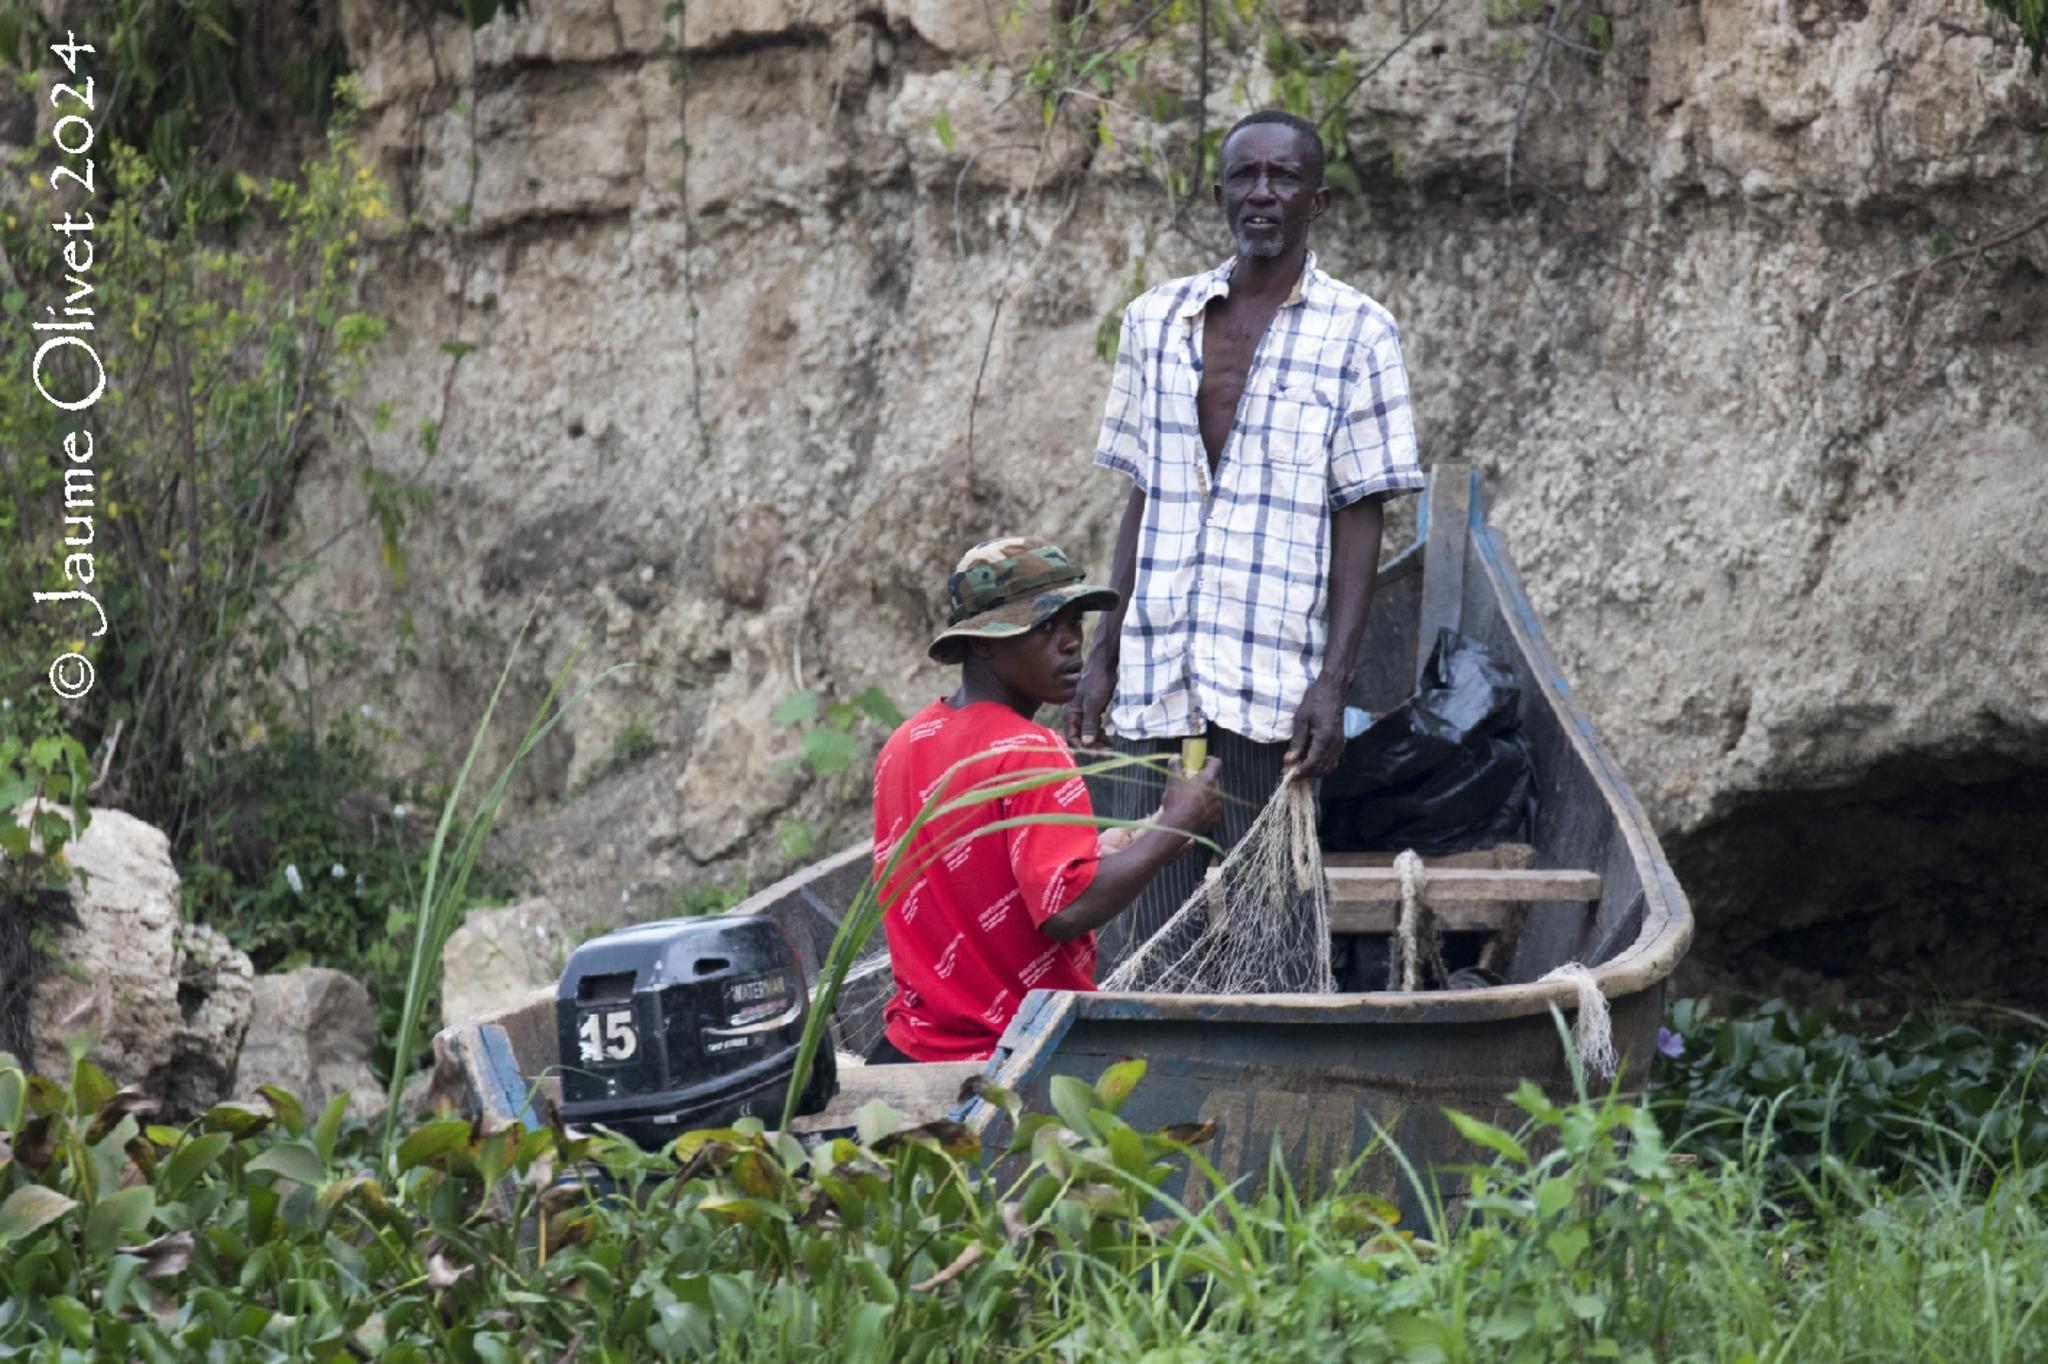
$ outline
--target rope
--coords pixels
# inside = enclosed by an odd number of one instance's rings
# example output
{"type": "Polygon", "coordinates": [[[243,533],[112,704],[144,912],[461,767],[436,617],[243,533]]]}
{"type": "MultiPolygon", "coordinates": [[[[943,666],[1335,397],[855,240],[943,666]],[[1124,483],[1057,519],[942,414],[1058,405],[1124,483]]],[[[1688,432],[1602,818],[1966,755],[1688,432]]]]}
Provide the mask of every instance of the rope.
{"type": "Polygon", "coordinates": [[[1387,989],[1411,992],[1425,989],[1425,968],[1433,971],[1438,982],[1447,981],[1449,972],[1443,956],[1440,923],[1423,898],[1425,867],[1419,855],[1409,848],[1398,855],[1393,866],[1401,881],[1401,904],[1394,947],[1389,957],[1387,989]]]}
{"type": "Polygon", "coordinates": [[[1573,1030],[1573,1042],[1588,1072],[1603,1079],[1614,1076],[1618,1061],[1613,1045],[1609,1006],[1589,969],[1576,960],[1559,966],[1540,977],[1538,983],[1555,981],[1572,984],[1577,994],[1576,1014],[1573,1030]]]}

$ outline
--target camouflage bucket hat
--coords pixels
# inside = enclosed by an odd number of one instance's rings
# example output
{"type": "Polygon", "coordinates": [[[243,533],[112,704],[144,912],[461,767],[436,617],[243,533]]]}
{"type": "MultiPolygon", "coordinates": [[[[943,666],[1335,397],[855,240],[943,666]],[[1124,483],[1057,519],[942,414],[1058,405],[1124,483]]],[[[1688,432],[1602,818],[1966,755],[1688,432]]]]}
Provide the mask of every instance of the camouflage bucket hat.
{"type": "Polygon", "coordinates": [[[1010,536],[985,541],[973,547],[961,559],[948,583],[949,625],[930,644],[928,654],[936,661],[949,664],[960,661],[967,637],[1006,638],[1024,634],[1078,600],[1091,609],[1115,609],[1120,596],[1111,588],[1083,582],[1083,574],[1056,545],[1037,537],[1010,536]]]}

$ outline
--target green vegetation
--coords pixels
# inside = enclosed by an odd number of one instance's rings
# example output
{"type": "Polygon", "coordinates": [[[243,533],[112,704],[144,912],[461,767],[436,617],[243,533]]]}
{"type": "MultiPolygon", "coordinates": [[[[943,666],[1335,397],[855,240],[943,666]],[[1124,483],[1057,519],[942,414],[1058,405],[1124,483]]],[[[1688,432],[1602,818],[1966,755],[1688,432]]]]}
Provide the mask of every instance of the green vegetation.
{"type": "MultiPolygon", "coordinates": [[[[1309,1197],[1276,1169],[1258,1190],[1223,1187],[1202,1157],[1207,1128],[1135,1131],[1117,1113],[1145,1070],[1141,1060],[1115,1064],[1094,1083],[1055,1081],[1052,1114],[1020,1114],[1014,1095],[983,1085],[983,1098],[1017,1117],[1007,1162],[984,1166],[975,1133],[948,1121],[912,1126],[877,1104],[860,1113],[858,1133],[806,1150],[753,1124],[686,1135],[660,1156],[560,1126],[480,1130],[461,1120],[431,1119],[382,1150],[335,1105],[314,1116],[274,1089],[260,1106],[222,1105],[184,1129],[153,1125],[151,1105],[80,1063],[62,1086],[0,1061],[0,1358],[513,1360],[1062,1358],[1482,1361],[2031,1360],[2048,1350],[2043,1168],[1973,1153],[1965,1141],[1893,1173],[1824,1159],[1797,1203],[1777,1200],[1767,1132],[1740,1161],[1674,1156],[1652,1111],[1610,1099],[1555,1105],[1525,1086],[1514,1098],[1529,1118],[1519,1133],[1464,1121],[1479,1156],[1463,1215],[1404,1227],[1382,1189],[1309,1197]],[[600,1169],[612,1192],[565,1177],[600,1169]]],[[[1713,1052],[1731,1024],[1699,1024],[1686,1049],[1713,1052]]]]}
{"type": "Polygon", "coordinates": [[[67,890],[76,874],[65,855],[65,845],[90,823],[87,790],[92,775],[83,748],[68,735],[54,734],[27,740],[0,729],[0,914],[31,900],[44,890],[67,890]],[[25,822],[17,822],[15,812],[26,807],[34,811],[25,822]]]}
{"type": "Polygon", "coordinates": [[[2048,0],[1984,0],[1988,8],[2014,22],[2020,28],[2022,40],[2032,55],[2033,70],[2038,73],[2042,70],[2044,58],[2048,58],[2048,0]]]}
{"type": "MultiPolygon", "coordinates": [[[[823,701],[812,689],[801,689],[784,698],[769,717],[776,726],[794,728],[800,736],[800,753],[781,764],[782,770],[807,769],[824,780],[840,779],[853,765],[862,750],[857,728],[872,725],[884,735],[903,723],[905,716],[881,687],[871,687],[849,700],[823,701]]],[[[780,851],[791,860],[800,861],[813,855],[817,834],[807,822],[787,817],[777,823],[776,834],[780,851]]]]}
{"type": "MultiPolygon", "coordinates": [[[[1684,1041],[1681,1055],[1660,1060],[1654,1079],[1664,1131],[1673,1142],[1711,1162],[1742,1163],[1767,1145],[1765,1173],[1772,1194],[1811,1191],[1832,1171],[1851,1166],[1894,1181],[1928,1169],[1974,1169],[1981,1175],[2048,1164],[2048,1048],[2038,1031],[1992,1031],[1939,1015],[1915,1015],[1881,1036],[1867,1037],[1838,1026],[1850,1021],[1829,1010],[1800,1010],[1774,1000],[1714,1021],[1704,1000],[1684,1000],[1671,1010],[1672,1031],[1684,1041]]],[[[2011,1021],[2045,1026],[2016,1012],[2011,1021]]]]}

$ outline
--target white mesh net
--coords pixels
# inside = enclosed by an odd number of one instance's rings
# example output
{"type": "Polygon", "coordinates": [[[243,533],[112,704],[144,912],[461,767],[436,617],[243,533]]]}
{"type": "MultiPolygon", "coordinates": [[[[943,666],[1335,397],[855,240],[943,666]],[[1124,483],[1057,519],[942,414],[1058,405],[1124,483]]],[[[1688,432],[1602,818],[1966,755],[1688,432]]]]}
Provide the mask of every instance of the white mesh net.
{"type": "Polygon", "coordinates": [[[1327,889],[1316,827],[1316,803],[1311,783],[1286,781],[1218,868],[1173,916],[1099,985],[1102,990],[1188,994],[1333,993],[1327,889]]]}

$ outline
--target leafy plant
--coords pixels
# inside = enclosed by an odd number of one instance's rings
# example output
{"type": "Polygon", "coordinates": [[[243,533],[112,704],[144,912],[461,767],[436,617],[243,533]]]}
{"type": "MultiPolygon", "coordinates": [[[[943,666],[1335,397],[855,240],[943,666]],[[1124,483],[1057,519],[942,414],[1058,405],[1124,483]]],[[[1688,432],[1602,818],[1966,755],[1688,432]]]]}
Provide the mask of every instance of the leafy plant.
{"type": "MultiPolygon", "coordinates": [[[[294,479],[311,448],[352,439],[333,402],[351,391],[384,324],[351,306],[365,264],[362,231],[386,211],[383,190],[356,151],[347,118],[339,118],[328,146],[288,179],[231,175],[225,185],[166,175],[160,159],[110,137],[98,143],[92,292],[101,362],[122,380],[92,407],[89,423],[56,409],[25,383],[0,392],[0,445],[28,456],[0,463],[0,574],[40,589],[92,592],[95,600],[33,605],[26,591],[0,602],[0,695],[45,695],[50,659],[65,650],[88,659],[100,683],[66,709],[64,725],[86,743],[121,729],[108,764],[108,797],[182,837],[184,823],[216,814],[205,778],[210,760],[235,748],[251,721],[275,727],[291,689],[284,663],[294,653],[315,673],[324,654],[349,647],[327,620],[297,621],[280,606],[312,560],[279,557],[274,548],[290,527],[294,479]],[[64,558],[51,555],[51,539],[64,528],[64,558]]],[[[60,282],[71,268],[44,217],[76,204],[49,186],[45,205],[0,217],[0,245],[17,280],[60,282]]],[[[22,326],[0,335],[6,362],[25,373],[38,337],[22,326]]],[[[390,538],[402,522],[372,492],[369,512],[390,538]]],[[[297,695],[302,728],[318,727],[310,693],[297,695]]],[[[36,306],[10,293],[12,311],[36,306]]]]}
{"type": "Polygon", "coordinates": [[[1667,1137],[1717,1164],[1761,1160],[1772,1190],[1810,1189],[1826,1170],[1847,1163],[1897,1175],[1923,1164],[1948,1160],[1963,1149],[1982,1159],[1987,1169],[2048,1164],[2048,1049],[2038,1025],[1994,1032],[1938,1015],[1914,1015],[1880,1036],[1865,1036],[1840,1025],[1854,1020],[1825,1009],[1799,1009],[1775,999],[1716,1018],[1708,1000],[1686,999],[1672,1006],[1669,1023],[1679,1054],[1660,1057],[1654,1074],[1660,1120],[1667,1137]]]}
{"type": "Polygon", "coordinates": [[[78,872],[68,862],[64,847],[91,822],[87,793],[92,773],[83,747],[67,734],[49,734],[27,741],[11,735],[0,737],[0,909],[30,901],[39,890],[65,890],[78,872]]]}
{"type": "Polygon", "coordinates": [[[1378,1194],[1355,1188],[1304,1198],[1276,1164],[1258,1193],[1226,1185],[1202,1156],[1208,1125],[1140,1131],[1121,1115],[1145,1063],[1118,1061],[1095,1079],[1055,1077],[1049,1113],[1026,1113],[1015,1094],[979,1083],[1016,1135],[998,1152],[958,1121],[913,1122],[877,1103],[808,1148],[755,1122],[685,1134],[659,1154],[559,1124],[487,1126],[437,1115],[381,1149],[337,1100],[315,1116],[278,1088],[254,1104],[221,1104],[184,1129],[157,1124],[153,1102],[74,1059],[68,1084],[33,1076],[0,1056],[0,1359],[515,1361],[1129,1358],[1191,1364],[1204,1360],[1622,1361],[2034,1359],[2048,1349],[2043,1173],[2029,1167],[1987,1194],[1967,1169],[1928,1167],[1898,1186],[1846,1169],[1833,1198],[1803,1214],[1771,1204],[1751,1170],[1708,1171],[1672,1157],[1650,1115],[1616,1099],[1555,1105],[1525,1087],[1520,1131],[1459,1119],[1480,1160],[1462,1219],[1438,1215],[1420,1236],[1378,1194]]]}
{"type": "Polygon", "coordinates": [[[2044,58],[2048,58],[2048,0],[1984,0],[1988,8],[2014,22],[2020,29],[2022,40],[2032,55],[2032,69],[2037,75],[2042,70],[2044,58]]]}
{"type": "Polygon", "coordinates": [[[801,755],[785,761],[785,767],[805,766],[820,777],[834,777],[849,769],[859,752],[859,742],[853,732],[857,722],[866,719],[889,731],[902,724],[905,717],[884,690],[872,687],[849,700],[823,702],[815,691],[806,688],[790,694],[771,713],[771,724],[796,729],[800,736],[801,755]]]}
{"type": "Polygon", "coordinates": [[[713,883],[676,887],[668,899],[665,911],[672,916],[687,917],[723,914],[744,901],[750,893],[746,877],[742,874],[731,887],[721,883],[713,883]]]}

